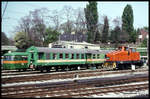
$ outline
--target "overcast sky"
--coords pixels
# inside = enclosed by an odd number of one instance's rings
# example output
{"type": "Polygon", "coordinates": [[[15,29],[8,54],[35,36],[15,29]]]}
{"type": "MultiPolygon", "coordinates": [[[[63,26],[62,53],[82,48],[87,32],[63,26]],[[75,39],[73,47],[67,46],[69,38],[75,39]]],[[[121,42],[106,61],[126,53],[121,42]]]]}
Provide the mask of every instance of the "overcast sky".
{"type": "MultiPolygon", "coordinates": [[[[8,2],[7,7],[3,16],[4,9],[6,5],[6,2],[2,2],[1,17],[2,15],[2,32],[5,32],[8,37],[10,37],[14,35],[13,30],[14,32],[14,26],[15,28],[18,24],[18,20],[19,22],[20,18],[25,16],[29,14],[29,11],[32,11],[36,9],[42,8],[46,8],[51,11],[56,10],[62,10],[65,5],[70,6],[74,9],[81,8],[85,8],[87,3],[89,2],[81,2],[83,1],[75,2],[28,2],[22,1],[24,2],[8,2]]],[[[102,16],[104,15],[108,16],[109,22],[111,27],[113,27],[113,25],[112,20],[117,17],[121,17],[124,9],[127,4],[129,4],[132,6],[134,17],[134,28],[141,28],[145,26],[148,26],[149,18],[148,14],[149,16],[148,0],[147,2],[145,1],[141,2],[143,1],[137,2],[139,1],[131,2],[110,2],[106,1],[108,2],[98,2],[97,9],[98,7],[99,21],[102,21],[102,16]]],[[[104,22],[99,22],[102,23],[104,22]]]]}

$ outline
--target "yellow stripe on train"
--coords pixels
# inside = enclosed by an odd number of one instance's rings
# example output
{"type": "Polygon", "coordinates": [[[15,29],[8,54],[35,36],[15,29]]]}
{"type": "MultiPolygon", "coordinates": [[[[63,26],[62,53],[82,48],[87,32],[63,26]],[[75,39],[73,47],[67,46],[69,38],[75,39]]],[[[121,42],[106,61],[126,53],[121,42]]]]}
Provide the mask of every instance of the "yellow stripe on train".
{"type": "MultiPolygon", "coordinates": [[[[38,63],[53,62],[83,62],[87,60],[85,59],[79,59],[73,60],[75,59],[71,60],[65,60],[59,59],[61,60],[37,60],[38,63]]],[[[88,62],[97,61],[105,61],[107,59],[87,59],[88,62]]]]}

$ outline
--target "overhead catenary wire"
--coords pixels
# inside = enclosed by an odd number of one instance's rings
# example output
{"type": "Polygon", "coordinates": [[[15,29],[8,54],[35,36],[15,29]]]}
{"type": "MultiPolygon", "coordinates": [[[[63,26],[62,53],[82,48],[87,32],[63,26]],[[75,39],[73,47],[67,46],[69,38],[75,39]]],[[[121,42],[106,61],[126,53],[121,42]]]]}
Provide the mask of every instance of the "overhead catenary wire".
{"type": "Polygon", "coordinates": [[[5,7],[3,11],[2,17],[2,19],[4,15],[8,4],[8,2],[7,0],[5,7]]]}

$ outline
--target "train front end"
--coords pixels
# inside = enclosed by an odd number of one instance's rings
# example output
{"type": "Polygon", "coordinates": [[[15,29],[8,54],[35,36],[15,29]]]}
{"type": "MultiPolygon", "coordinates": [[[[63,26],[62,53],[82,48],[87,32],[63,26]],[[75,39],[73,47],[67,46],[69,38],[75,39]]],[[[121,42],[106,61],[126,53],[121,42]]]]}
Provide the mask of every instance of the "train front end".
{"type": "Polygon", "coordinates": [[[27,57],[28,59],[28,54],[24,52],[11,52],[13,53],[8,53],[4,54],[3,65],[3,70],[26,70],[28,67],[28,62],[27,57]]]}

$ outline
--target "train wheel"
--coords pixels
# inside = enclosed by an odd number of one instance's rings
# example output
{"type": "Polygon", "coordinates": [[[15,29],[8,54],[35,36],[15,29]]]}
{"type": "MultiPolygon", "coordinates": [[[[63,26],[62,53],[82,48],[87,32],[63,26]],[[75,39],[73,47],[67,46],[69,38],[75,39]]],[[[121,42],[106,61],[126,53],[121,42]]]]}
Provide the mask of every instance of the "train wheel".
{"type": "Polygon", "coordinates": [[[43,69],[39,70],[42,72],[40,73],[43,73],[43,69]]]}
{"type": "Polygon", "coordinates": [[[26,71],[28,69],[24,68],[23,71],[26,71]]]}
{"type": "Polygon", "coordinates": [[[51,68],[49,67],[47,67],[46,70],[46,72],[50,72],[51,68]]]}
{"type": "Polygon", "coordinates": [[[19,73],[21,70],[22,69],[18,69],[19,73]]]}

